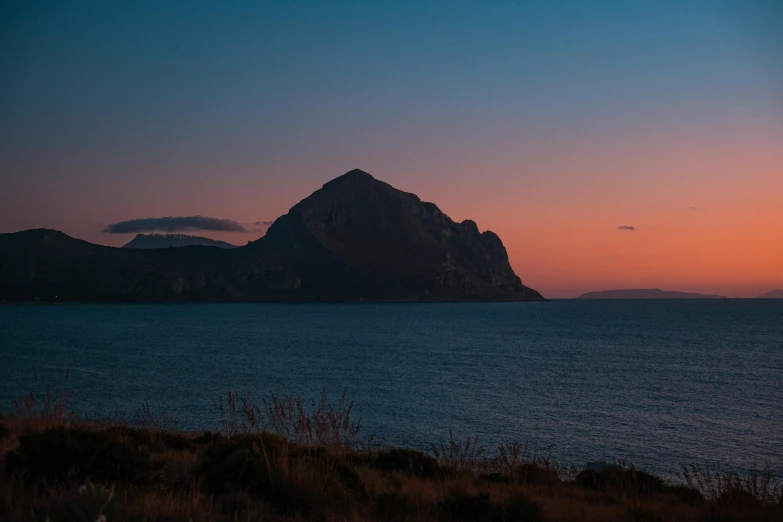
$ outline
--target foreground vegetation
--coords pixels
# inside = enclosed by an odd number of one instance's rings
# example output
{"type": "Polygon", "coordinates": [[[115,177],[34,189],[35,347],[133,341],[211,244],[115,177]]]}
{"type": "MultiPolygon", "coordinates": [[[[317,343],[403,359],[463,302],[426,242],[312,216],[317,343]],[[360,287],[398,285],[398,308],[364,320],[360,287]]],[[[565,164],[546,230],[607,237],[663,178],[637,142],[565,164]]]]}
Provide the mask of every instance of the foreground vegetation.
{"type": "Polygon", "coordinates": [[[768,470],[742,474],[708,471],[692,466],[683,471],[681,484],[674,485],[632,467],[617,467],[597,472],[564,467],[546,458],[533,455],[516,441],[501,445],[490,456],[475,438],[459,441],[452,437],[432,447],[431,455],[407,449],[385,448],[361,433],[361,425],[352,418],[352,407],[343,397],[332,403],[325,397],[309,407],[297,397],[275,397],[259,402],[230,393],[214,404],[218,419],[215,432],[185,433],[178,430],[176,421],[142,406],[130,420],[121,415],[107,421],[80,419],[69,409],[70,393],[49,391],[41,397],[31,394],[15,402],[13,413],[0,419],[0,519],[5,520],[39,520],[89,522],[100,520],[385,521],[712,521],[783,521],[783,484],[768,470]]]}

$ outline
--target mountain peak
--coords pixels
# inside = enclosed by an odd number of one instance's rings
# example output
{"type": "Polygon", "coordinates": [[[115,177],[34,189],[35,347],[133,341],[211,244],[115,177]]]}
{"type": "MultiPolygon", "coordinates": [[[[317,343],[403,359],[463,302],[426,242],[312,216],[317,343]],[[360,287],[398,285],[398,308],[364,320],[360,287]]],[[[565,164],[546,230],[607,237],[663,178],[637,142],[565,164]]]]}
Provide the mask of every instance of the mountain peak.
{"type": "Polygon", "coordinates": [[[423,202],[414,194],[399,190],[357,168],[332,180],[293,207],[270,227],[265,236],[251,244],[257,255],[272,254],[288,266],[302,267],[300,274],[303,288],[319,280],[318,295],[340,295],[351,289],[369,300],[472,300],[502,300],[541,299],[540,294],[524,286],[509,264],[507,253],[500,239],[490,232],[481,233],[476,223],[469,219],[457,224],[432,203],[423,202]],[[319,281],[327,279],[332,286],[328,288],[319,281]]]}
{"type": "Polygon", "coordinates": [[[329,181],[324,184],[323,187],[342,186],[353,185],[357,183],[361,184],[364,182],[379,182],[372,175],[360,169],[353,169],[340,176],[329,181]]]}
{"type": "Polygon", "coordinates": [[[336,179],[345,178],[363,178],[376,179],[372,175],[367,172],[357,168],[349,171],[344,174],[336,179]]]}

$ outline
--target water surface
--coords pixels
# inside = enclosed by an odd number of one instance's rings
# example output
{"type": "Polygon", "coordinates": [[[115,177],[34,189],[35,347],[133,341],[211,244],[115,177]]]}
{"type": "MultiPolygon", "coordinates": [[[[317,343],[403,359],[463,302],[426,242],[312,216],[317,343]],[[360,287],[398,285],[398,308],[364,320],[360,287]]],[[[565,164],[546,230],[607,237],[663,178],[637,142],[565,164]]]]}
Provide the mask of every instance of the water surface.
{"type": "Polygon", "coordinates": [[[273,392],[315,397],[324,389],[334,395],[346,390],[367,430],[382,435],[388,443],[424,449],[452,432],[457,436],[477,435],[488,448],[503,440],[518,439],[565,462],[578,464],[597,459],[624,460],[668,476],[689,462],[743,469],[769,459],[777,469],[783,469],[783,300],[706,300],[698,301],[558,301],[542,303],[489,303],[338,305],[214,304],[158,305],[0,305],[0,405],[8,412],[12,399],[34,387],[32,367],[42,382],[58,382],[70,366],[75,410],[103,416],[118,411],[132,412],[143,403],[177,416],[187,429],[215,429],[214,400],[229,390],[263,396],[273,392]]]}

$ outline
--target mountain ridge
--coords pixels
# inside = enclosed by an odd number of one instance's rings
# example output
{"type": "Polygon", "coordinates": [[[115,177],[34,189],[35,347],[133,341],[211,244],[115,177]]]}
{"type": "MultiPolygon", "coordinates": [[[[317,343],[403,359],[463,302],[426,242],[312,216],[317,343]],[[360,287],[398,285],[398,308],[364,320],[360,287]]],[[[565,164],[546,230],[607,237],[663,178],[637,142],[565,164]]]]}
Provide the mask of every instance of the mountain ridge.
{"type": "Polygon", "coordinates": [[[376,179],[367,173],[356,169],[328,182],[294,206],[270,226],[265,236],[242,247],[224,249],[196,246],[185,248],[143,249],[106,247],[85,242],[51,230],[36,230],[0,235],[0,300],[136,301],[147,302],[174,301],[375,301],[497,301],[544,300],[539,293],[523,285],[509,264],[507,253],[500,239],[490,231],[480,232],[473,221],[454,222],[434,205],[376,179]]]}
{"type": "Polygon", "coordinates": [[[227,242],[194,235],[180,234],[156,234],[158,233],[147,234],[139,233],[132,240],[125,244],[122,248],[136,248],[145,249],[168,248],[178,248],[190,246],[211,246],[221,248],[237,248],[237,246],[227,242]]]}
{"type": "Polygon", "coordinates": [[[712,294],[706,294],[675,291],[667,291],[656,288],[650,288],[646,289],[622,289],[587,292],[574,299],[726,299],[729,297],[712,294]]]}

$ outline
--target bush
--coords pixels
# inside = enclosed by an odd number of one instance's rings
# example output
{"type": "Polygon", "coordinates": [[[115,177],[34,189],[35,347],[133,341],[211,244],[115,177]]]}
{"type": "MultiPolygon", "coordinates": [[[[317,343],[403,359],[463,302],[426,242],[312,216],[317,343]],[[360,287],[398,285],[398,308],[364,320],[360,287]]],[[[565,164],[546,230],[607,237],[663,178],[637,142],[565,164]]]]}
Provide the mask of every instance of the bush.
{"type": "Polygon", "coordinates": [[[548,469],[543,468],[533,463],[525,463],[517,466],[509,472],[505,473],[492,473],[483,475],[480,477],[491,482],[510,484],[551,485],[561,481],[556,472],[548,469]]]}
{"type": "Polygon", "coordinates": [[[743,506],[760,505],[783,505],[783,479],[776,474],[768,463],[761,469],[751,469],[741,473],[732,471],[724,472],[718,468],[714,469],[703,468],[697,465],[693,465],[683,468],[682,477],[686,486],[703,492],[707,500],[719,503],[723,505],[743,506]]]}
{"type": "Polygon", "coordinates": [[[346,465],[338,463],[323,450],[298,446],[274,435],[263,434],[259,435],[243,435],[225,439],[218,439],[206,448],[196,471],[203,478],[205,489],[219,495],[243,491],[256,498],[263,500],[279,513],[286,515],[300,514],[317,518],[326,506],[340,506],[347,503],[351,491],[358,496],[365,495],[364,484],[354,470],[346,465]]]}
{"type": "Polygon", "coordinates": [[[41,481],[49,485],[83,482],[89,479],[104,483],[125,484],[140,484],[148,480],[151,469],[149,455],[127,440],[119,439],[109,433],[80,429],[71,429],[60,427],[36,433],[28,433],[20,436],[18,449],[7,456],[6,469],[7,474],[17,473],[29,481],[41,481]]]}
{"type": "Polygon", "coordinates": [[[33,514],[36,519],[47,522],[51,521],[58,522],[94,522],[100,520],[111,522],[115,519],[115,503],[114,488],[108,489],[88,481],[84,485],[80,486],[76,492],[68,495],[64,498],[33,510],[33,514]]]}
{"type": "Polygon", "coordinates": [[[666,519],[661,515],[652,510],[639,507],[635,507],[627,510],[626,519],[629,522],[665,522],[666,519]]]}
{"type": "Polygon", "coordinates": [[[263,441],[260,437],[248,436],[240,436],[232,439],[219,440],[210,444],[202,455],[197,472],[203,477],[205,488],[214,493],[219,493],[245,490],[257,496],[268,489],[273,470],[267,467],[259,454],[258,441],[267,448],[277,447],[275,442],[270,439],[263,441]]]}
{"type": "Polygon", "coordinates": [[[421,452],[405,449],[393,449],[385,451],[379,452],[372,466],[380,471],[391,472],[395,471],[415,475],[427,479],[434,479],[439,475],[440,467],[435,459],[421,452]]]}
{"type": "Polygon", "coordinates": [[[599,472],[591,470],[584,470],[576,476],[575,481],[578,486],[586,489],[605,492],[616,491],[628,492],[641,495],[657,493],[667,489],[662,479],[648,473],[631,468],[632,469],[606,469],[599,472]]]}
{"type": "Polygon", "coordinates": [[[262,496],[279,481],[286,472],[304,465],[311,469],[328,466],[327,457],[322,451],[299,448],[276,436],[264,434],[262,435],[242,435],[231,438],[218,439],[209,445],[202,455],[197,471],[203,477],[206,488],[215,493],[229,491],[246,490],[253,495],[262,496]]]}
{"type": "Polygon", "coordinates": [[[412,519],[415,511],[415,507],[411,505],[405,497],[396,493],[389,493],[376,496],[374,503],[374,512],[378,519],[385,522],[404,522],[412,519]]]}
{"type": "Polygon", "coordinates": [[[2,423],[0,423],[0,440],[3,440],[9,438],[10,434],[10,432],[6,426],[2,423]]]}
{"type": "Polygon", "coordinates": [[[725,491],[718,496],[715,503],[728,507],[744,508],[757,507],[761,506],[763,503],[750,492],[742,489],[735,489],[725,491]]]}
{"type": "Polygon", "coordinates": [[[439,520],[443,522],[463,522],[476,521],[497,521],[501,520],[501,507],[491,502],[488,495],[482,493],[475,496],[462,494],[448,497],[438,504],[438,510],[439,520]]]}
{"type": "Polygon", "coordinates": [[[704,503],[705,499],[701,492],[697,489],[683,485],[679,485],[675,486],[666,486],[665,490],[671,493],[682,502],[689,505],[698,505],[704,503]]]}
{"type": "Polygon", "coordinates": [[[367,494],[364,482],[354,468],[344,464],[337,464],[336,469],[340,483],[348,490],[353,492],[358,498],[366,498],[367,494]]]}
{"type": "Polygon", "coordinates": [[[543,468],[536,464],[532,463],[526,463],[520,465],[513,470],[511,474],[518,482],[533,485],[550,485],[559,482],[560,480],[556,472],[552,470],[543,468]]]}
{"type": "Polygon", "coordinates": [[[524,495],[516,495],[505,508],[504,521],[509,522],[540,522],[544,520],[539,504],[531,499],[524,495]]]}
{"type": "Polygon", "coordinates": [[[209,431],[196,437],[175,432],[171,432],[125,426],[120,425],[107,428],[106,432],[121,440],[126,440],[135,445],[148,447],[151,451],[161,451],[165,449],[184,450],[195,450],[198,445],[204,446],[215,438],[209,431]]]}
{"type": "Polygon", "coordinates": [[[438,505],[439,520],[443,522],[470,522],[475,521],[498,522],[540,522],[544,520],[539,504],[523,495],[516,496],[506,506],[493,503],[486,494],[474,495],[460,495],[449,497],[438,505]]]}
{"type": "Polygon", "coordinates": [[[273,483],[263,498],[272,508],[275,512],[286,517],[300,515],[309,520],[324,520],[330,508],[335,507],[340,509],[343,498],[337,491],[329,490],[327,485],[309,477],[299,477],[286,475],[279,477],[278,481],[273,483]]]}
{"type": "Polygon", "coordinates": [[[250,512],[253,507],[254,501],[246,492],[234,492],[232,493],[223,495],[220,499],[220,506],[222,514],[229,518],[233,519],[246,518],[246,515],[250,512]]]}

